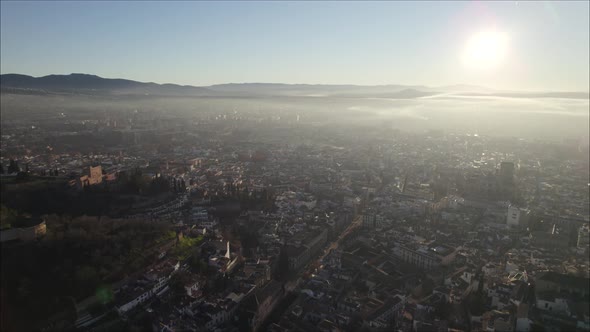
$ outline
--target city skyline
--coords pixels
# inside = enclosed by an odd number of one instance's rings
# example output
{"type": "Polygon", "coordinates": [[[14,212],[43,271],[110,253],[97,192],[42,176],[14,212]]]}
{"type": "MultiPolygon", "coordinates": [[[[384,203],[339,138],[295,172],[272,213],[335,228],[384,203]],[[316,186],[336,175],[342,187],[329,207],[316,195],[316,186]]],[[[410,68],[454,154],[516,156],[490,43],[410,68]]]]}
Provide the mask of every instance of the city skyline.
{"type": "Polygon", "coordinates": [[[483,86],[500,90],[540,91],[588,91],[588,2],[513,2],[391,3],[373,2],[360,4],[353,2],[335,3],[279,2],[213,3],[209,2],[147,3],[8,2],[2,1],[2,29],[1,74],[19,73],[38,77],[53,74],[86,73],[109,78],[122,78],[140,81],[200,86],[227,83],[254,83],[384,85],[395,84],[437,86],[464,84],[483,86]]]}
{"type": "Polygon", "coordinates": [[[486,1],[168,1],[76,1],[0,0],[0,331],[225,331],[229,332],[534,331],[590,331],[590,50],[590,2],[486,1]]]}

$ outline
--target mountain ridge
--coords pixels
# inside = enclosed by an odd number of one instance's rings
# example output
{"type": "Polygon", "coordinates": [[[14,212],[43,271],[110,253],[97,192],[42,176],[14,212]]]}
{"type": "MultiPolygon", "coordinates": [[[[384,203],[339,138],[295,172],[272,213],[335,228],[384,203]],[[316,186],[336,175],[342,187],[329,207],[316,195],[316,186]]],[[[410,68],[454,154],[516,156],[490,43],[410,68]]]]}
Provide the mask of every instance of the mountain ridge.
{"type": "Polygon", "coordinates": [[[299,84],[255,82],[251,83],[228,83],[203,86],[182,85],[170,83],[141,82],[127,79],[115,78],[104,78],[93,74],[74,73],[66,75],[55,74],[38,77],[21,74],[0,74],[0,87],[4,93],[26,93],[79,92],[96,94],[133,95],[190,96],[238,96],[281,96],[304,97],[363,97],[411,99],[438,95],[459,93],[468,96],[495,96],[517,98],[521,97],[532,98],[576,98],[589,99],[589,92],[567,91],[539,91],[535,92],[501,91],[479,86],[462,84],[434,87],[419,85],[406,85],[398,84],[376,85],[332,84],[299,84]]]}

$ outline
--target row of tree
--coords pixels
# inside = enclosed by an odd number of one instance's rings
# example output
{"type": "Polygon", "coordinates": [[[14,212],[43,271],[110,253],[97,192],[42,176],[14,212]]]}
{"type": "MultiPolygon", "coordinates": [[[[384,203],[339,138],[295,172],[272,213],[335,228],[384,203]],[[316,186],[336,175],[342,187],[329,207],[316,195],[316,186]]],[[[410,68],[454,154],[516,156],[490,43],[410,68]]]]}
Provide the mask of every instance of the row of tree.
{"type": "Polygon", "coordinates": [[[104,303],[113,298],[108,292],[104,294],[103,286],[119,280],[143,267],[153,261],[157,254],[157,245],[159,239],[165,237],[169,229],[169,225],[162,223],[146,223],[142,220],[113,220],[103,217],[98,223],[98,218],[86,217],[75,218],[52,216],[48,216],[46,220],[48,233],[39,242],[22,244],[16,247],[3,247],[0,253],[3,267],[10,266],[0,270],[0,280],[3,291],[2,307],[11,309],[10,319],[14,324],[13,328],[6,331],[34,331],[45,325],[52,316],[63,311],[62,307],[56,306],[56,302],[63,297],[71,297],[77,301],[96,294],[104,303]]]}
{"type": "MultiPolygon", "coordinates": [[[[25,164],[25,169],[26,170],[22,171],[16,160],[10,159],[9,165],[5,171],[3,164],[0,164],[0,174],[11,174],[24,172],[25,173],[29,173],[29,164],[25,164]]],[[[44,170],[40,171],[39,175],[44,176],[58,176],[59,174],[58,170],[59,169],[55,168],[54,169],[44,170]]]]}
{"type": "Polygon", "coordinates": [[[135,168],[134,170],[128,171],[123,171],[119,173],[118,178],[121,191],[136,194],[142,194],[155,195],[169,192],[173,192],[177,193],[186,191],[186,184],[184,180],[171,177],[157,176],[152,179],[144,175],[140,168],[135,168]]]}
{"type": "MultiPolygon", "coordinates": [[[[10,159],[8,168],[7,169],[6,173],[9,174],[17,173],[21,171],[19,164],[18,166],[18,161],[16,161],[12,159],[10,159]]],[[[0,164],[0,174],[5,174],[4,166],[0,164]]],[[[27,166],[27,173],[28,171],[28,164],[27,166]]]]}

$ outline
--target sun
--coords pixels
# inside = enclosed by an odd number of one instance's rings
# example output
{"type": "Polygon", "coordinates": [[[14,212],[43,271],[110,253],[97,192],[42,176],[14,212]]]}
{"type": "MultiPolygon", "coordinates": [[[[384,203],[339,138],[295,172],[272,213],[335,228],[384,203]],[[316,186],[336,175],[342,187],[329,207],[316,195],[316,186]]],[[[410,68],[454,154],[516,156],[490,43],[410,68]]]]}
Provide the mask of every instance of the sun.
{"type": "Polygon", "coordinates": [[[471,37],[467,42],[463,55],[463,64],[469,68],[485,70],[498,68],[503,62],[508,49],[508,36],[503,32],[496,30],[485,30],[472,35],[471,37]]]}

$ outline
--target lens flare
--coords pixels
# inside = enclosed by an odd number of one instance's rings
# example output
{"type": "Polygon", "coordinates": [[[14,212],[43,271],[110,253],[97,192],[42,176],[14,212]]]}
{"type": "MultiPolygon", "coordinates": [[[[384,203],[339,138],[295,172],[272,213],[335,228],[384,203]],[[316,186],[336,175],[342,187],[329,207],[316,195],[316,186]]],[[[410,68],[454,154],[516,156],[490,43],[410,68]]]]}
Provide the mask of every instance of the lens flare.
{"type": "Polygon", "coordinates": [[[463,62],[467,68],[480,69],[486,70],[498,68],[503,62],[508,50],[508,36],[503,32],[495,30],[486,30],[474,34],[467,42],[463,55],[463,62]]]}

